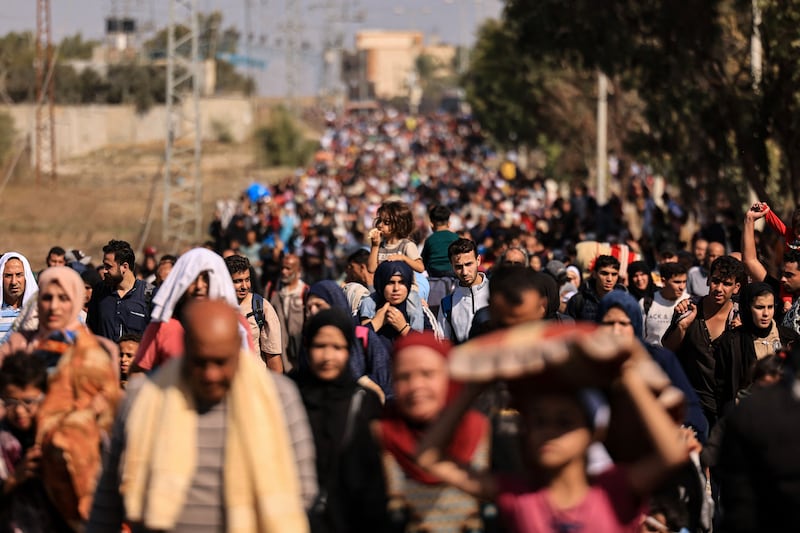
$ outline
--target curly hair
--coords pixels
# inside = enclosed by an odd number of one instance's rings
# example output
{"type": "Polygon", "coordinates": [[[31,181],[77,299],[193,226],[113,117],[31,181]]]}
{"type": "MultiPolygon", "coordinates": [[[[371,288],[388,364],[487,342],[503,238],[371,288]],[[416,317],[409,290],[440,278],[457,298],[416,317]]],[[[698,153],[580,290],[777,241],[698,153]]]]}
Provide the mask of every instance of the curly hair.
{"type": "Polygon", "coordinates": [[[389,201],[384,203],[378,208],[375,224],[377,228],[378,221],[382,219],[391,229],[392,233],[401,239],[408,238],[411,234],[414,228],[414,219],[409,205],[404,202],[398,201],[389,201]]]}
{"type": "Polygon", "coordinates": [[[743,285],[746,281],[746,276],[744,264],[740,261],[730,256],[721,256],[713,262],[709,270],[709,278],[713,277],[717,277],[723,280],[730,279],[734,279],[736,283],[743,285]]]}
{"type": "Polygon", "coordinates": [[[250,264],[249,259],[243,256],[237,255],[233,255],[224,259],[226,265],[228,270],[231,275],[242,272],[249,272],[250,268],[250,264]]]}

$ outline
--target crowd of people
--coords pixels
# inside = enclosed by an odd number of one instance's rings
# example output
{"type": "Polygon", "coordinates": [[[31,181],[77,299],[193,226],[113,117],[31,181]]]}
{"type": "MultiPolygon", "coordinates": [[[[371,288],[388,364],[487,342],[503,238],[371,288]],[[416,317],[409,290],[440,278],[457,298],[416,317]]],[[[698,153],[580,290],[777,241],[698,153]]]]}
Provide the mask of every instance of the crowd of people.
{"type": "Polygon", "coordinates": [[[237,201],[220,201],[208,242],[172,255],[147,247],[141,261],[125,240],[108,241],[97,266],[80,251],[53,246],[40,273],[18,251],[0,255],[0,492],[0,531],[393,532],[626,532],[795,531],[799,529],[800,478],[797,473],[800,343],[800,215],[785,225],[766,203],[753,203],[738,225],[727,211],[681,241],[686,212],[673,198],[652,199],[645,180],[635,174],[626,195],[599,207],[582,184],[563,192],[492,153],[473,119],[448,116],[414,117],[391,111],[330,118],[314,165],[271,187],[252,187],[237,201]]]}

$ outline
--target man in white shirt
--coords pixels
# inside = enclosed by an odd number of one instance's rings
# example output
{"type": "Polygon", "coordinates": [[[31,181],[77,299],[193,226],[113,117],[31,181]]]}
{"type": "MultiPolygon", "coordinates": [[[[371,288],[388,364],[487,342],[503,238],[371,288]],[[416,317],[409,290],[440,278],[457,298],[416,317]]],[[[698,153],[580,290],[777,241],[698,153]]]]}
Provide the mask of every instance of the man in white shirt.
{"type": "Polygon", "coordinates": [[[672,321],[674,309],[678,302],[690,296],[686,293],[687,271],[681,263],[664,263],[658,267],[664,284],[663,288],[656,292],[653,298],[645,297],[641,299],[639,303],[643,311],[644,319],[644,339],[647,344],[662,346],[661,339],[672,321]]]}

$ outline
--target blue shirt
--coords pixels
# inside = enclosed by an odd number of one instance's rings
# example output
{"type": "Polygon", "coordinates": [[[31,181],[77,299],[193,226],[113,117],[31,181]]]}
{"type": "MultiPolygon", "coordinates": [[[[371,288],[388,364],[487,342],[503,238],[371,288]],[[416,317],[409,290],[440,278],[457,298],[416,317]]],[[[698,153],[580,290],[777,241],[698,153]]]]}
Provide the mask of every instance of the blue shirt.
{"type": "Polygon", "coordinates": [[[21,311],[21,308],[14,308],[7,304],[3,303],[0,306],[0,345],[2,345],[7,339],[14,321],[19,315],[21,311]]]}
{"type": "Polygon", "coordinates": [[[146,294],[148,284],[141,280],[136,280],[133,288],[120,298],[117,290],[102,283],[95,286],[89,303],[86,323],[95,334],[117,342],[122,335],[129,334],[142,334],[150,320],[150,309],[148,298],[146,294]]]}

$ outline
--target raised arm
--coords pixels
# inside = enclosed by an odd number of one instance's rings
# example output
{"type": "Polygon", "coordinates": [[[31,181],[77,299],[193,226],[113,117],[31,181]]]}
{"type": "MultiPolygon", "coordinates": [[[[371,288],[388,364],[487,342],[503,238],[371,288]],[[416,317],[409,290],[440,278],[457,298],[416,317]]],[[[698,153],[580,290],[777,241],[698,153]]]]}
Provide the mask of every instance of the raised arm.
{"type": "Polygon", "coordinates": [[[494,477],[489,470],[481,471],[476,471],[465,465],[461,465],[446,457],[445,450],[451,441],[461,419],[467,411],[472,403],[487,385],[470,383],[465,385],[455,400],[446,407],[438,421],[432,425],[421,440],[418,446],[416,459],[420,467],[449,484],[477,498],[488,500],[492,500],[496,497],[498,490],[494,477]]]}
{"type": "Polygon", "coordinates": [[[745,216],[744,225],[742,233],[742,260],[749,275],[754,281],[762,281],[767,277],[767,272],[765,268],[758,259],[755,242],[755,221],[764,217],[770,208],[764,204],[755,203],[747,212],[745,216]]]}

